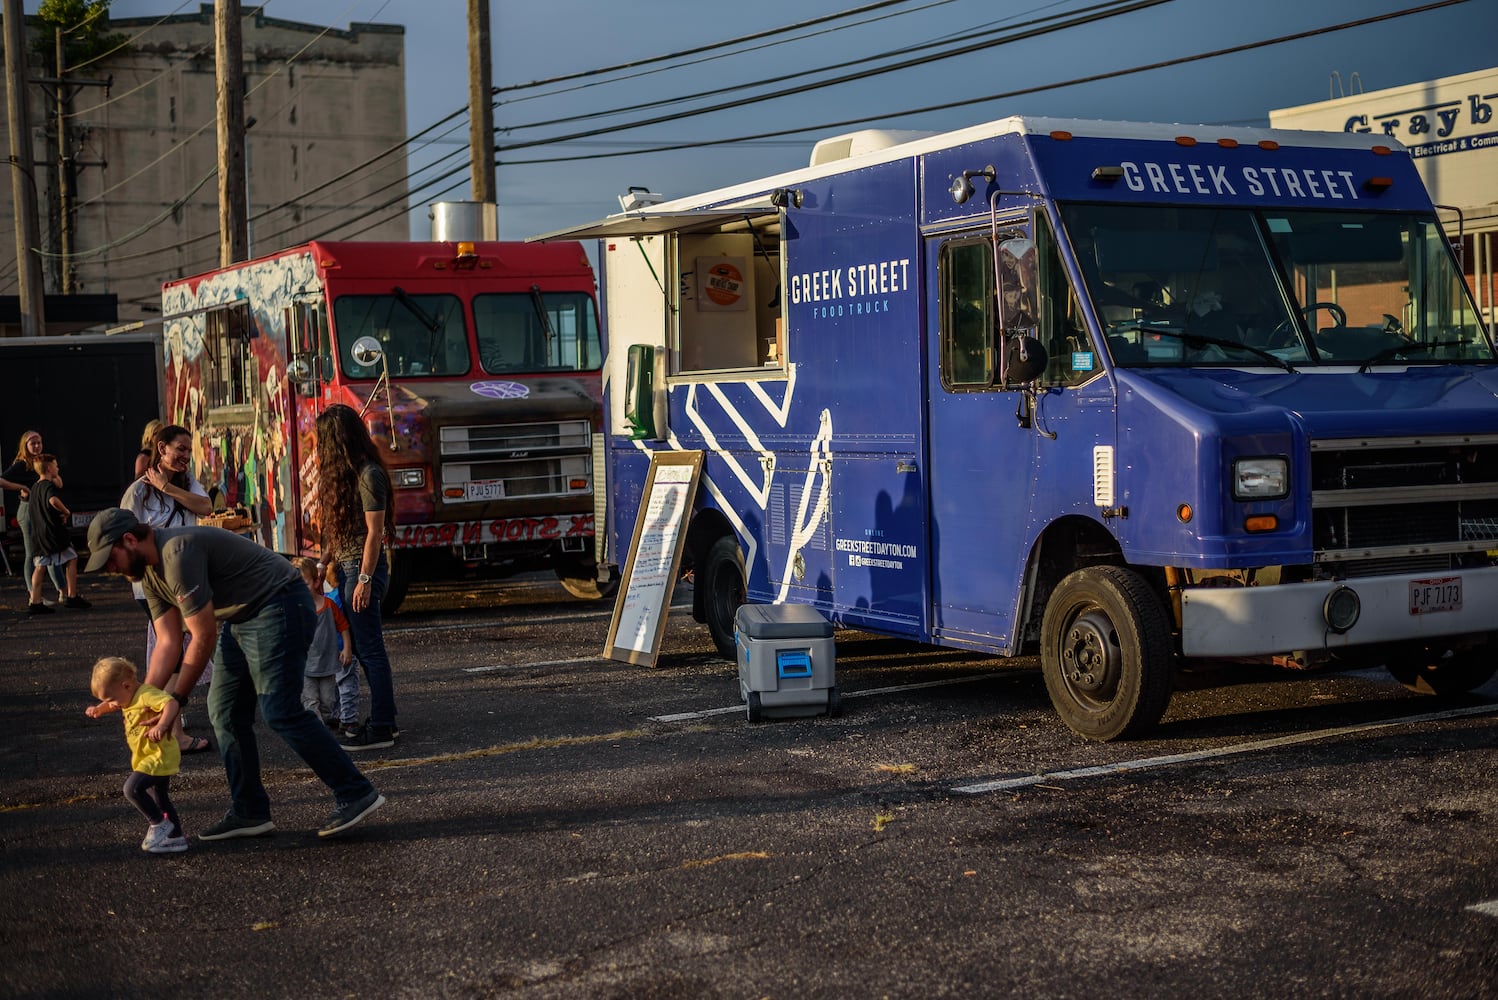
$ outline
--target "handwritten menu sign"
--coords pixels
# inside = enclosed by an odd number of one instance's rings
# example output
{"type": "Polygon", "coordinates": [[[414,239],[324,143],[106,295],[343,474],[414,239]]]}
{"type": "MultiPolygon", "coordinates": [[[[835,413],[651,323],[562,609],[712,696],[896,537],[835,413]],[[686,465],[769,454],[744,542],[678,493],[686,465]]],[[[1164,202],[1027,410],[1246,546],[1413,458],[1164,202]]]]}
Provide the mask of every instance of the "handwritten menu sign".
{"type": "Polygon", "coordinates": [[[703,451],[654,451],[603,655],[634,664],[654,665],[665,626],[666,614],[679,570],[686,534],[684,530],[703,462],[703,451]]]}

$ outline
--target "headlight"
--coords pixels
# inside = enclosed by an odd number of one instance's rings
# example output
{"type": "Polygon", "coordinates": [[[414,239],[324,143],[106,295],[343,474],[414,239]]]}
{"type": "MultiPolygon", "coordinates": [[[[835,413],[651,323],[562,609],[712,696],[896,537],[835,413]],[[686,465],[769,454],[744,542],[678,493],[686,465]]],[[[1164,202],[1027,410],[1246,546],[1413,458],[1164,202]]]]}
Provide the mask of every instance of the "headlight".
{"type": "Polygon", "coordinates": [[[1288,496],[1288,460],[1282,456],[1236,459],[1233,465],[1233,493],[1236,500],[1278,499],[1288,496]]]}
{"type": "Polygon", "coordinates": [[[392,470],[392,478],[393,486],[397,488],[419,488],[424,486],[426,480],[424,468],[416,467],[412,468],[401,468],[392,470]]]}

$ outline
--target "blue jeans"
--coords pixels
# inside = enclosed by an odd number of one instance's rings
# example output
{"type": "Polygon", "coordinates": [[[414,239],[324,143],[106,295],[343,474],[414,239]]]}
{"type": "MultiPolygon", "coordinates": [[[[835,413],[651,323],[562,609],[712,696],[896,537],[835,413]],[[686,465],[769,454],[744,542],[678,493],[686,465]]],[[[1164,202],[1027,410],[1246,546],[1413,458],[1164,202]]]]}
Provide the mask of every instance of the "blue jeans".
{"type": "Polygon", "coordinates": [[[301,697],[306,657],[315,628],[315,613],[308,590],[299,578],[275,593],[251,620],[239,623],[220,622],[215,669],[208,695],[209,713],[223,759],[235,816],[255,820],[270,818],[270,801],[261,779],[260,758],[253,728],[257,704],[266,725],[286,742],[333,792],[339,806],[370,794],[374,789],[320,719],[302,706],[301,697]]]}
{"type": "Polygon", "coordinates": [[[343,612],[349,624],[356,658],[363,666],[370,691],[370,712],[368,721],[371,728],[390,728],[395,726],[396,716],[392,670],[383,637],[381,603],[388,587],[388,571],[386,559],[382,556],[372,577],[370,601],[364,612],[355,612],[352,608],[352,597],[360,570],[360,559],[345,560],[339,563],[339,596],[343,612]]]}

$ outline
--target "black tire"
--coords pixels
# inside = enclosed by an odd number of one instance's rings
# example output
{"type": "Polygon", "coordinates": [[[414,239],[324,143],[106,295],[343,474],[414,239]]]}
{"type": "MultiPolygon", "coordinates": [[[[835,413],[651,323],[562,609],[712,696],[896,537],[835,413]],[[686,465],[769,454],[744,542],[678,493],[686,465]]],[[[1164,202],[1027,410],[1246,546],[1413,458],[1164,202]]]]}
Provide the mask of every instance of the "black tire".
{"type": "Polygon", "coordinates": [[[1044,680],[1053,705],[1065,724],[1084,738],[1102,741],[1136,737],[1153,727],[1163,715],[1171,695],[1174,660],[1169,620],[1161,600],[1140,575],[1121,566],[1086,567],[1065,577],[1051,595],[1044,614],[1042,630],[1042,664],[1044,680]]]}
{"type": "Polygon", "coordinates": [[[601,582],[597,579],[597,565],[593,560],[564,559],[554,562],[553,569],[560,583],[569,594],[577,598],[587,600],[599,600],[613,597],[617,590],[619,575],[617,569],[611,569],[608,580],[601,582]]]}
{"type": "Polygon", "coordinates": [[[1487,683],[1498,671],[1498,643],[1490,640],[1461,648],[1439,643],[1427,644],[1399,651],[1384,665],[1393,678],[1413,692],[1426,695],[1447,696],[1467,693],[1487,683]]]}
{"type": "Polygon", "coordinates": [[[381,603],[381,615],[393,615],[398,611],[406,596],[414,576],[416,557],[413,553],[407,552],[397,553],[387,549],[388,571],[389,575],[386,591],[381,603]]]}
{"type": "Polygon", "coordinates": [[[749,722],[754,723],[761,721],[762,717],[762,703],[760,693],[752,691],[748,693],[746,701],[746,717],[749,722]]]}
{"type": "Polygon", "coordinates": [[[829,717],[837,717],[841,715],[842,707],[842,700],[838,687],[834,686],[828,689],[827,712],[829,717]]]}
{"type": "Polygon", "coordinates": [[[735,636],[735,616],[738,608],[745,603],[745,578],[742,554],[736,538],[730,534],[716,540],[710,548],[702,566],[695,574],[696,586],[703,588],[704,619],[719,654],[730,661],[736,661],[735,636]]]}

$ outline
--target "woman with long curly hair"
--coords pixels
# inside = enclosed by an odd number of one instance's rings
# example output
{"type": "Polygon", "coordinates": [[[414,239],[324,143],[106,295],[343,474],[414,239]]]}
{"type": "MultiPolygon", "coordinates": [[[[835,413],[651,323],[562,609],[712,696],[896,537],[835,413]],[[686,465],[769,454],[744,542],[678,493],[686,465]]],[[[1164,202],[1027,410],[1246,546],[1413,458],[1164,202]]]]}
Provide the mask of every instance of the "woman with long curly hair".
{"type": "Polygon", "coordinates": [[[388,589],[389,571],[384,549],[393,535],[392,486],[379,449],[356,411],[344,404],[334,404],[318,416],[315,426],[318,479],[316,510],[323,560],[337,564],[339,600],[349,624],[356,659],[362,664],[370,691],[370,714],[362,725],[342,732],[341,741],[348,751],[392,747],[397,730],[392,671],[383,638],[381,603],[388,589]]]}

